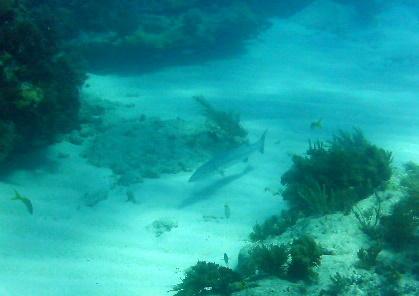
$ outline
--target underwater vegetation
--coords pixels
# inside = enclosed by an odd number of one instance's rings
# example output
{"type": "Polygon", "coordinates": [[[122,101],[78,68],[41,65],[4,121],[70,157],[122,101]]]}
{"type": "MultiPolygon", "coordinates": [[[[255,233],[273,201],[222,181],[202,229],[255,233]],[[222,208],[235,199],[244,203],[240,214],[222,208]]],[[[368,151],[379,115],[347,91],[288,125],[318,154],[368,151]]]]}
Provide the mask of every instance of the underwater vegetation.
{"type": "Polygon", "coordinates": [[[365,249],[363,248],[359,249],[358,253],[357,251],[357,256],[359,260],[358,263],[358,267],[366,269],[370,269],[376,266],[377,262],[377,257],[379,253],[380,253],[382,249],[381,245],[377,244],[375,244],[370,247],[365,249]]]}
{"type": "Polygon", "coordinates": [[[405,166],[406,175],[402,178],[400,183],[405,193],[405,195],[400,201],[393,205],[389,214],[381,217],[380,223],[382,234],[384,241],[394,248],[399,250],[409,245],[417,245],[418,239],[419,211],[419,165],[411,162],[405,166]]]}
{"type": "Polygon", "coordinates": [[[302,280],[308,282],[314,281],[316,277],[316,273],[314,269],[320,265],[322,253],[322,249],[310,235],[303,235],[286,244],[277,245],[273,244],[265,244],[257,245],[250,250],[247,266],[241,271],[246,274],[250,274],[258,272],[262,272],[264,274],[292,281],[302,280]]]}
{"type": "Polygon", "coordinates": [[[262,241],[270,237],[280,236],[283,233],[290,227],[294,225],[298,218],[298,213],[291,211],[282,211],[281,215],[274,215],[265,220],[262,224],[257,224],[253,227],[253,231],[249,236],[250,240],[254,242],[262,241]]]}
{"type": "Polygon", "coordinates": [[[281,177],[281,182],[285,187],[283,194],[284,199],[288,201],[293,209],[301,211],[307,215],[316,214],[321,215],[338,211],[348,212],[356,202],[367,197],[387,182],[392,174],[391,164],[392,158],[391,153],[370,143],[358,128],[351,132],[341,132],[334,136],[330,142],[326,143],[321,142],[311,143],[304,156],[294,155],[292,159],[294,165],[281,177]]]}
{"type": "MultiPolygon", "coordinates": [[[[368,141],[359,129],[349,132],[340,132],[329,142],[311,142],[305,156],[293,156],[293,165],[282,177],[283,195],[290,205],[290,209],[268,218],[265,222],[255,225],[249,237],[252,243],[242,248],[239,254],[236,271],[243,277],[242,286],[256,295],[266,295],[267,291],[274,291],[280,295],[287,293],[315,295],[349,295],[361,291],[369,295],[417,295],[416,281],[419,277],[419,270],[417,248],[418,239],[419,187],[419,166],[412,162],[406,163],[404,176],[392,176],[392,154],[368,141]],[[295,233],[313,233],[316,238],[316,242],[311,236],[305,235],[295,238],[295,233]],[[350,260],[347,253],[351,253],[350,260]]],[[[241,291],[236,295],[246,295],[247,291],[241,291]]]]}
{"type": "Polygon", "coordinates": [[[250,254],[252,263],[256,269],[267,274],[275,276],[284,278],[287,273],[287,266],[289,255],[288,247],[285,245],[260,245],[251,250],[250,254]]]}
{"type": "Polygon", "coordinates": [[[415,243],[418,238],[417,233],[419,222],[419,166],[411,162],[405,166],[405,176],[400,181],[401,188],[404,194],[401,199],[391,205],[388,213],[384,214],[382,208],[382,198],[375,192],[375,205],[367,210],[362,211],[355,207],[353,208],[353,212],[359,224],[360,229],[371,239],[377,242],[386,244],[397,250],[403,249],[407,246],[415,243]]]}
{"type": "Polygon", "coordinates": [[[384,241],[394,248],[396,249],[400,249],[411,243],[414,243],[417,238],[417,229],[419,222],[419,212],[418,201],[411,198],[407,198],[394,205],[389,215],[386,215],[381,218],[380,224],[382,228],[384,241]]]}
{"type": "MultiPolygon", "coordinates": [[[[290,204],[290,209],[267,219],[264,223],[255,225],[250,237],[253,244],[242,249],[239,255],[238,272],[251,278],[269,275],[276,277],[278,285],[303,281],[303,289],[295,294],[304,293],[311,295],[348,295],[362,291],[369,295],[417,295],[416,281],[419,277],[417,246],[418,242],[419,186],[419,166],[412,162],[406,163],[404,175],[392,178],[392,157],[390,152],[376,146],[367,141],[359,129],[351,132],[339,132],[329,143],[318,142],[311,144],[305,156],[293,156],[293,166],[281,177],[284,186],[283,195],[290,204]],[[318,231],[316,238],[322,247],[309,236],[304,236],[288,241],[297,233],[309,231],[318,231]],[[350,234],[358,231],[364,233],[368,241],[365,246],[365,239],[356,235],[349,239],[350,234]],[[357,246],[356,249],[341,245],[340,239],[357,246]],[[347,253],[356,250],[349,266],[347,253]],[[345,235],[339,236],[340,229],[345,229],[345,235]],[[337,266],[348,266],[343,269],[336,269],[337,266]],[[320,265],[323,254],[325,259],[320,265]],[[354,215],[348,215],[351,209],[354,215]],[[325,275],[330,278],[327,282],[325,275]]],[[[256,280],[260,287],[251,290],[257,295],[263,295],[263,287],[268,288],[271,284],[256,280]]],[[[286,291],[293,289],[290,284],[286,291]]]]}
{"type": "Polygon", "coordinates": [[[12,153],[44,145],[53,141],[56,135],[74,127],[77,123],[79,89],[85,78],[83,73],[77,66],[76,59],[59,47],[54,38],[38,21],[20,1],[1,1],[0,8],[0,136],[0,161],[7,159],[12,153]]]}
{"type": "Polygon", "coordinates": [[[229,268],[221,266],[215,263],[199,261],[195,265],[191,267],[185,272],[185,276],[181,283],[175,286],[172,290],[176,292],[174,295],[179,296],[189,296],[212,295],[217,295],[226,296],[231,295],[231,293],[240,289],[241,276],[236,272],[229,268]]]}
{"type": "Polygon", "coordinates": [[[290,279],[297,280],[301,279],[308,281],[313,281],[317,275],[313,268],[320,266],[322,252],[320,248],[313,238],[307,235],[306,235],[294,240],[291,245],[290,252],[291,261],[288,267],[288,275],[290,279]]]}
{"type": "Polygon", "coordinates": [[[330,277],[330,283],[326,289],[322,289],[319,294],[319,296],[327,295],[328,296],[337,296],[342,295],[348,290],[349,286],[353,284],[356,280],[350,277],[346,276],[345,276],[337,272],[337,273],[331,276],[330,277]]]}
{"type": "Polygon", "coordinates": [[[413,162],[408,162],[405,166],[405,171],[406,175],[402,178],[400,184],[403,188],[408,196],[408,198],[411,198],[417,200],[419,197],[419,165],[413,162]]]}
{"type": "Polygon", "coordinates": [[[193,98],[200,106],[202,110],[202,113],[206,119],[206,124],[209,131],[210,136],[221,141],[231,141],[233,145],[236,145],[245,142],[248,133],[243,127],[240,123],[240,117],[238,113],[224,111],[215,109],[203,96],[194,96],[193,98]]]}
{"type": "Polygon", "coordinates": [[[374,206],[364,210],[360,210],[356,205],[352,208],[352,211],[359,224],[360,230],[366,234],[370,238],[374,240],[378,240],[381,236],[379,227],[379,223],[382,216],[381,198],[376,191],[374,194],[376,204],[374,206]]]}
{"type": "MultiPolygon", "coordinates": [[[[350,133],[341,132],[330,142],[310,145],[307,155],[294,158],[293,167],[284,174],[286,181],[284,193],[289,189],[288,185],[296,186],[308,180],[325,181],[311,189],[310,198],[303,198],[297,194],[299,204],[290,202],[291,208],[279,214],[269,217],[264,223],[255,225],[249,237],[252,243],[242,248],[239,254],[237,270],[244,278],[246,283],[255,284],[254,288],[250,287],[252,295],[266,295],[268,290],[279,295],[350,295],[358,293],[369,295],[416,295],[419,275],[417,246],[418,240],[418,202],[419,166],[412,162],[405,164],[405,173],[401,177],[397,175],[392,178],[391,153],[368,142],[359,130],[355,130],[350,133]],[[348,201],[330,199],[330,192],[335,192],[328,188],[344,193],[332,197],[348,198],[348,201]],[[301,233],[309,233],[315,235],[316,241],[309,235],[294,236],[301,233]],[[311,205],[304,203],[309,199],[319,205],[311,205]],[[330,175],[328,169],[334,173],[330,175]]],[[[247,295],[247,290],[236,294],[247,295]]]]}
{"type": "Polygon", "coordinates": [[[357,252],[358,260],[357,267],[373,271],[381,277],[380,291],[381,295],[404,295],[401,282],[404,275],[409,274],[414,277],[418,278],[417,250],[419,217],[419,197],[418,193],[419,175],[419,166],[412,162],[405,164],[405,174],[400,181],[400,188],[402,196],[394,202],[390,204],[387,211],[381,210],[383,199],[376,194],[376,205],[371,209],[364,211],[354,211],[356,219],[358,220],[361,229],[372,241],[372,246],[366,249],[362,248],[357,252]],[[377,257],[383,249],[386,253],[385,259],[378,260],[377,257]]]}
{"type": "Polygon", "coordinates": [[[177,292],[175,296],[194,295],[231,295],[233,292],[258,286],[253,280],[254,276],[261,277],[273,276],[290,281],[295,281],[302,280],[308,283],[316,279],[316,273],[314,268],[320,265],[322,251],[320,247],[313,238],[307,235],[303,235],[288,244],[276,245],[257,245],[251,248],[246,259],[239,259],[239,266],[237,271],[212,263],[200,261],[195,265],[186,270],[184,278],[181,283],[175,286],[173,291],[177,292]]]}

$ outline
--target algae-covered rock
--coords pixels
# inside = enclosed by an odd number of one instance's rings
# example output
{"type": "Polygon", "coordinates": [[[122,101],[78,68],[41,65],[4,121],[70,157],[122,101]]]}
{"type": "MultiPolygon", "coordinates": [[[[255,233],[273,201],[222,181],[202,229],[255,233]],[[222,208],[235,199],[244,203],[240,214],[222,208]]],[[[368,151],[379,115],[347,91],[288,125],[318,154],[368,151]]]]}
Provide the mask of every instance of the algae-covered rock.
{"type": "Polygon", "coordinates": [[[281,1],[258,1],[250,0],[238,1],[234,0],[210,1],[185,0],[181,1],[153,1],[105,0],[99,2],[95,0],[45,1],[27,0],[34,12],[50,26],[56,35],[82,53],[93,69],[145,71],[176,64],[200,63],[204,60],[228,56],[242,51],[246,41],[254,37],[269,26],[270,18],[274,16],[287,17],[304,8],[311,0],[281,1]]]}
{"type": "Polygon", "coordinates": [[[33,85],[30,83],[22,83],[22,84],[20,88],[20,97],[21,97],[16,103],[16,108],[21,109],[33,107],[37,107],[44,99],[44,95],[42,89],[33,85]]]}
{"type": "MultiPolygon", "coordinates": [[[[395,213],[395,207],[401,203],[402,213],[409,216],[408,221],[415,221],[411,219],[415,208],[412,204],[406,206],[408,188],[404,187],[393,191],[380,192],[382,213],[389,213],[390,218],[386,218],[381,227],[385,227],[395,238],[391,240],[384,235],[383,239],[373,239],[363,233],[354,214],[345,216],[342,212],[320,216],[310,216],[300,218],[295,225],[288,228],[278,236],[266,238],[263,242],[249,244],[242,248],[239,254],[237,271],[255,281],[256,286],[233,294],[234,296],[257,295],[312,295],[320,296],[341,295],[345,296],[356,295],[417,295],[418,291],[417,247],[417,241],[411,227],[404,224],[404,218],[395,213]],[[277,252],[270,252],[270,246],[276,246],[277,251],[287,243],[290,256],[284,267],[283,252],[279,252],[278,259],[266,261],[270,268],[255,273],[257,266],[253,257],[257,252],[252,254],[252,250],[261,249],[273,256],[277,252]],[[315,240],[308,238],[307,234],[311,235],[315,240]],[[279,261],[278,265],[269,266],[275,263],[279,261]],[[281,272],[272,273],[265,270],[281,272]],[[286,275],[282,272],[285,267],[286,275]]],[[[356,205],[362,212],[377,203],[377,196],[373,194],[367,198],[360,201],[356,205]]],[[[407,167],[408,172],[402,179],[402,184],[411,184],[414,166],[410,163],[407,167]]]]}
{"type": "Polygon", "coordinates": [[[76,67],[78,61],[60,47],[51,30],[42,20],[33,16],[33,11],[25,7],[26,2],[1,0],[0,5],[0,52],[0,120],[3,126],[3,130],[9,131],[0,134],[0,143],[2,143],[2,151],[0,160],[4,160],[17,151],[25,151],[52,142],[59,133],[65,132],[77,125],[79,88],[84,80],[84,74],[76,67]]]}
{"type": "Polygon", "coordinates": [[[0,0],[0,17],[1,17],[12,11],[16,3],[16,0],[0,0]]]}
{"type": "Polygon", "coordinates": [[[16,138],[16,134],[15,129],[13,123],[9,122],[4,122],[0,120],[0,163],[6,159],[10,153],[14,150],[15,146],[16,138]]]}

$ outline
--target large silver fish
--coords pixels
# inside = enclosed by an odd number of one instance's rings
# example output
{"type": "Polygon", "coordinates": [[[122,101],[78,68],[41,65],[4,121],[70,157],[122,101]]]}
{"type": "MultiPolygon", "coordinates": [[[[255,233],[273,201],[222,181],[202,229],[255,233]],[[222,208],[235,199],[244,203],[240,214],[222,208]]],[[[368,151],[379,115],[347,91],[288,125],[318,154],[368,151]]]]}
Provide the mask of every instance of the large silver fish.
{"type": "Polygon", "coordinates": [[[252,144],[242,145],[236,148],[222,153],[217,155],[201,166],[196,170],[190,178],[188,182],[193,182],[202,180],[218,172],[222,172],[224,169],[241,161],[245,161],[252,154],[257,151],[263,154],[264,152],[264,146],[266,130],[262,135],[258,141],[252,144]]]}

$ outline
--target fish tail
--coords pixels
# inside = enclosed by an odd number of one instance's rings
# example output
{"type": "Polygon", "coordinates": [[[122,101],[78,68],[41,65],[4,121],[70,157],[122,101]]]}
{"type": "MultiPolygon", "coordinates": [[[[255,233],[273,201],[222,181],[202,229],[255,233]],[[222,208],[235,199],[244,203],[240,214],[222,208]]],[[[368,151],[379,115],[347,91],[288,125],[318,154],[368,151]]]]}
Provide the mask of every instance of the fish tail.
{"type": "Polygon", "coordinates": [[[265,130],[262,135],[259,141],[259,150],[262,155],[264,153],[265,139],[267,131],[268,130],[265,130]]]}

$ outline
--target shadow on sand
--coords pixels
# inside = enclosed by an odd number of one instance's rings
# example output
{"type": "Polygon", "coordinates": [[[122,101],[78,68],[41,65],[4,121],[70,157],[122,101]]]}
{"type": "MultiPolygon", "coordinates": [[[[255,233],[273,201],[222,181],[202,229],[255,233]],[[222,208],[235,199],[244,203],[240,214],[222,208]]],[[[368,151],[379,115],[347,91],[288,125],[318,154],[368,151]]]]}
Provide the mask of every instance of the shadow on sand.
{"type": "Polygon", "coordinates": [[[199,190],[192,192],[190,197],[182,201],[182,203],[177,207],[180,209],[194,204],[201,201],[205,200],[209,198],[213,195],[219,190],[225,186],[238,179],[242,177],[253,170],[252,166],[247,166],[242,172],[225,177],[201,188],[199,190]]]}

